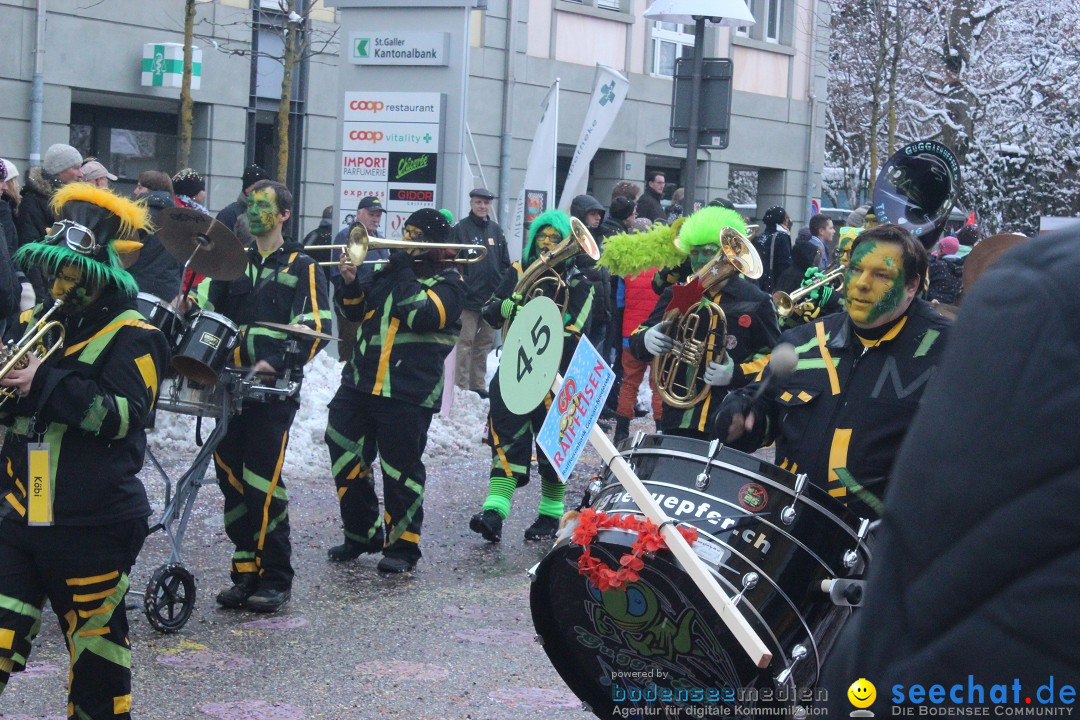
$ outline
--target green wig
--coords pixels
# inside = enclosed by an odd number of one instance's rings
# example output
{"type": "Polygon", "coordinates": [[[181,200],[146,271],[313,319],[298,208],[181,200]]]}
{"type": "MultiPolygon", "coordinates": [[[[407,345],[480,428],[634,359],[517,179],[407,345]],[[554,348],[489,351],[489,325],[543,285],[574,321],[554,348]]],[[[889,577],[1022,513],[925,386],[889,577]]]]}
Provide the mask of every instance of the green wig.
{"type": "Polygon", "coordinates": [[[747,233],[745,221],[737,211],[716,207],[705,207],[689,217],[681,228],[676,241],[684,253],[689,253],[691,248],[698,246],[711,244],[720,245],[720,232],[727,227],[733,228],[745,237],[747,233]]]}
{"type": "Polygon", "coordinates": [[[534,239],[539,230],[546,226],[550,226],[557,230],[564,239],[571,234],[570,216],[566,212],[555,209],[550,209],[537,216],[530,224],[528,238],[522,254],[523,262],[528,263],[533,259],[534,239]]]}
{"type": "Polygon", "coordinates": [[[686,258],[686,253],[677,246],[675,239],[683,222],[682,217],[671,226],[655,223],[647,232],[620,233],[606,238],[601,257],[598,264],[608,269],[612,275],[623,277],[631,276],[652,269],[678,266],[686,258]]]}

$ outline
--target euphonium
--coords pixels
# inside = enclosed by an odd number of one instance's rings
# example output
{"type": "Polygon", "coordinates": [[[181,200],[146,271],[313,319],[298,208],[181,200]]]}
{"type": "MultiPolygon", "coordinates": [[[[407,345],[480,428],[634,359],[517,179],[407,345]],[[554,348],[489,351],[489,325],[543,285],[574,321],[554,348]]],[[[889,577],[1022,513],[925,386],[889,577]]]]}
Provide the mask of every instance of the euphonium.
{"type": "MultiPolygon", "coordinates": [[[[681,409],[693,407],[702,401],[710,390],[703,377],[704,370],[710,362],[723,360],[726,346],[727,323],[725,314],[717,303],[703,297],[694,308],[684,314],[678,309],[668,310],[663,319],[672,321],[666,332],[675,344],[669,353],[653,358],[652,375],[655,379],[657,390],[667,405],[681,409]]],[[[743,235],[733,228],[724,227],[719,238],[720,249],[712,260],[694,274],[706,293],[738,272],[752,280],[762,276],[763,265],[756,251],[743,235]]]]}
{"type": "Polygon", "coordinates": [[[838,266],[810,284],[795,290],[791,294],[780,291],[774,292],[772,297],[776,306],[779,317],[784,318],[788,317],[803,300],[816,290],[825,286],[831,286],[841,281],[846,270],[846,266],[838,266]]]}
{"type": "MultiPolygon", "coordinates": [[[[51,308],[32,325],[28,327],[21,338],[15,344],[4,348],[0,354],[0,380],[4,379],[14,370],[25,368],[29,363],[29,354],[34,353],[42,362],[63,346],[65,332],[63,323],[48,320],[63,304],[61,300],[57,300],[51,308]],[[42,343],[45,336],[53,330],[57,331],[58,337],[49,348],[45,349],[42,343]]],[[[3,387],[0,391],[0,406],[8,400],[16,397],[15,388],[3,387]]]]}
{"type": "Polygon", "coordinates": [[[549,251],[543,252],[534,262],[530,264],[516,284],[513,293],[521,296],[523,304],[540,295],[545,295],[544,287],[551,284],[553,288],[548,296],[556,300],[560,307],[560,311],[565,314],[569,301],[569,292],[563,292],[561,302],[558,298],[559,292],[567,287],[561,273],[556,268],[578,254],[584,253],[594,260],[600,259],[600,250],[590,232],[582,222],[574,216],[570,218],[571,231],[570,235],[549,251]]]}

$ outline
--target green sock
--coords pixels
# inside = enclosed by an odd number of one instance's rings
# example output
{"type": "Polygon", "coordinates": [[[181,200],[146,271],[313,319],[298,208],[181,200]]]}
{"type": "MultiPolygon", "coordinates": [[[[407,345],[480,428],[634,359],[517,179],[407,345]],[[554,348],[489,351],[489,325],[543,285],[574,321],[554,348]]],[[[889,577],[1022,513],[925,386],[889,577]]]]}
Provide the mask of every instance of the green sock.
{"type": "Polygon", "coordinates": [[[563,501],[566,489],[566,485],[557,481],[549,481],[541,478],[541,490],[542,496],[539,504],[538,515],[553,517],[560,520],[564,512],[564,503],[563,501]]]}
{"type": "Polygon", "coordinates": [[[517,485],[516,480],[504,477],[492,476],[490,480],[488,496],[483,503],[482,510],[494,510],[505,520],[509,514],[513,495],[517,485]]]}

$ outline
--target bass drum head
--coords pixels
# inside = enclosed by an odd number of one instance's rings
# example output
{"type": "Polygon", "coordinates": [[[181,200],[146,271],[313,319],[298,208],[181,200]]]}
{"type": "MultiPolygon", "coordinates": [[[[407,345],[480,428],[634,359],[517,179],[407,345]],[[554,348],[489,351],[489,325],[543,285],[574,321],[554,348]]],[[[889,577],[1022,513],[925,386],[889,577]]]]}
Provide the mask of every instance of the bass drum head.
{"type": "MultiPolygon", "coordinates": [[[[753,665],[689,577],[666,550],[645,563],[639,579],[622,588],[601,592],[578,572],[577,562],[583,548],[564,542],[540,562],[531,589],[530,603],[534,623],[549,659],[568,687],[600,718],[623,717],[628,710],[633,718],[662,707],[665,717],[696,717],[695,710],[728,702],[732,708],[724,713],[733,718],[734,706],[790,706],[774,694],[747,702],[745,688],[761,685],[765,689],[769,677],[753,665]]],[[[593,544],[593,554],[614,568],[629,546],[604,541],[605,536],[623,533],[602,532],[593,544]]],[[[765,638],[761,627],[754,627],[765,638]]]]}

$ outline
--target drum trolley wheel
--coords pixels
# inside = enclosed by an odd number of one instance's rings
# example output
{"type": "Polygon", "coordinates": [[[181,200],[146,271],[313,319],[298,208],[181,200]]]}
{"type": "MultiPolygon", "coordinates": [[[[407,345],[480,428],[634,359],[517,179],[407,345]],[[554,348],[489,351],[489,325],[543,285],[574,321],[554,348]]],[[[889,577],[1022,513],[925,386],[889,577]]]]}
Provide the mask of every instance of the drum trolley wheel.
{"type": "Polygon", "coordinates": [[[144,612],[151,626],[163,633],[173,633],[181,629],[189,619],[194,608],[196,596],[195,576],[180,563],[170,563],[158,567],[150,578],[145,592],[143,606],[144,612]]]}

